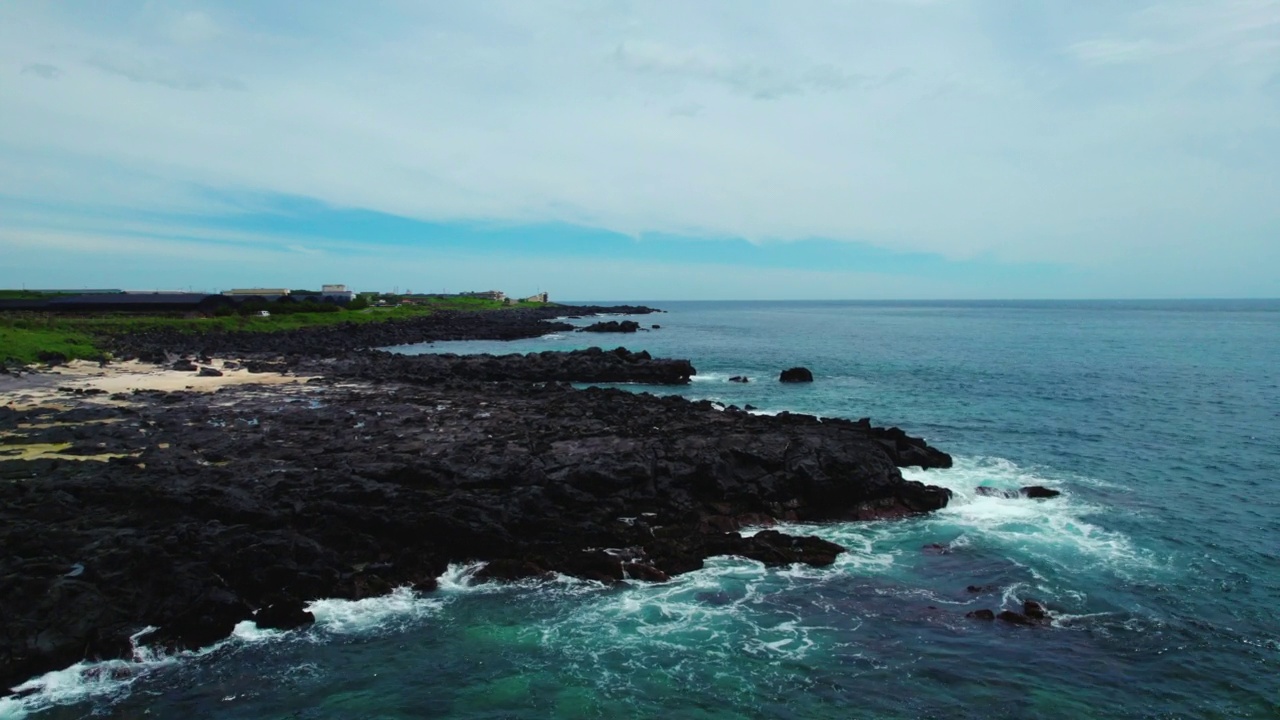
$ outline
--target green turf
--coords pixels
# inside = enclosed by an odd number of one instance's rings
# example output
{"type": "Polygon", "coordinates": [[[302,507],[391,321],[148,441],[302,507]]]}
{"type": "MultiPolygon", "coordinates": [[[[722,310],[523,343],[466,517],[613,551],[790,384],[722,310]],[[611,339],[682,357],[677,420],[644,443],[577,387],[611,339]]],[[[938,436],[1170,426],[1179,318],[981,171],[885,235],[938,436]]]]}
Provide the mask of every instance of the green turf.
{"type": "Polygon", "coordinates": [[[30,364],[40,361],[41,353],[58,353],[69,359],[102,357],[102,353],[89,335],[74,330],[53,328],[22,328],[10,326],[0,322],[0,362],[9,363],[30,364]]]}
{"type": "Polygon", "coordinates": [[[277,312],[267,317],[234,315],[211,317],[189,317],[178,313],[147,315],[132,313],[112,313],[67,315],[20,311],[0,313],[0,362],[36,363],[41,352],[57,352],[71,359],[100,357],[104,354],[97,341],[104,338],[157,328],[170,328],[191,333],[217,331],[273,332],[344,323],[384,322],[423,316],[441,310],[498,310],[516,307],[538,307],[541,303],[520,303],[508,306],[496,301],[473,298],[414,298],[414,305],[398,305],[332,312],[277,312]]]}

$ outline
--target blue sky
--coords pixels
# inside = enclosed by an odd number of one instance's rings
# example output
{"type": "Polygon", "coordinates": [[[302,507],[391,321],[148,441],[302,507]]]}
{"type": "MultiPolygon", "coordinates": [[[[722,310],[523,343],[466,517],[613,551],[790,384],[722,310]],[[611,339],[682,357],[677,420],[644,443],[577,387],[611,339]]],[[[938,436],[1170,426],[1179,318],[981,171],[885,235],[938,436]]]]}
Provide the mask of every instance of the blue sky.
{"type": "Polygon", "coordinates": [[[180,288],[347,283],[363,289],[550,291],[553,297],[602,299],[1280,297],[1280,0],[1142,1],[927,0],[626,2],[318,2],[119,2],[0,3],[0,286],[180,288]]]}

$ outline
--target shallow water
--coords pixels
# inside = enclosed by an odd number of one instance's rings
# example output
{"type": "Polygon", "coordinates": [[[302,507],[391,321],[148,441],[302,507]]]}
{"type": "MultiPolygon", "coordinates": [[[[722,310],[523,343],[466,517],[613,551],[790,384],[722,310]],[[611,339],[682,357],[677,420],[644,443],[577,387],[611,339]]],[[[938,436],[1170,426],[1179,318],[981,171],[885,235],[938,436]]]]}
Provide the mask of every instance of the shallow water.
{"type": "Polygon", "coordinates": [[[73,668],[32,682],[22,699],[0,700],[0,717],[197,717],[221,718],[456,717],[875,718],[1275,717],[1280,714],[1280,515],[1280,301],[1120,303],[662,303],[671,312],[636,319],[663,329],[628,336],[569,333],[514,343],[443,343],[410,351],[507,352],[619,345],[692,360],[700,374],[688,388],[630,388],[758,406],[760,412],[799,411],[899,425],[957,456],[952,470],[905,473],[956,492],[947,510],[912,520],[795,527],[849,547],[833,567],[768,569],[750,560],[723,558],[668,583],[612,588],[567,579],[509,587],[469,586],[466,567],[454,567],[439,592],[421,598],[405,591],[376,600],[316,602],[317,625],[309,631],[280,635],[243,626],[234,639],[203,653],[73,668]],[[1030,597],[1046,603],[1055,614],[1052,628],[1025,628],[964,618],[973,608],[1014,609],[1030,597]],[[1033,483],[1061,489],[1062,497],[1041,501],[978,496],[977,485],[1014,488],[1033,483]],[[796,363],[809,366],[818,380],[811,385],[780,385],[776,373],[796,363]],[[726,382],[739,373],[753,378],[747,386],[726,382]]]}

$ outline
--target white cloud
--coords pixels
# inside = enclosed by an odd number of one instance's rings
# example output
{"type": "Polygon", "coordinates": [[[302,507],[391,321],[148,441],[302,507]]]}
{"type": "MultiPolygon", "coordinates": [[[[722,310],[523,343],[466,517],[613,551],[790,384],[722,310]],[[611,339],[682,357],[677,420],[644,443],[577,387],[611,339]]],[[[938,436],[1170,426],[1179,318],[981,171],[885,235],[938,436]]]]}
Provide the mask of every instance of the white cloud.
{"type": "Polygon", "coordinates": [[[989,4],[970,1],[831,3],[731,2],[607,4],[558,2],[308,4],[301,10],[277,4],[113,4],[110,11],[70,12],[55,4],[9,3],[0,11],[0,194],[39,206],[76,205],[151,212],[223,212],[230,208],[209,196],[285,194],[430,220],[565,221],[634,234],[651,231],[783,241],[818,236],[949,255],[1104,265],[1161,255],[1218,265],[1270,243],[1279,223],[1280,107],[1267,83],[1280,65],[1276,34],[1280,3],[1269,0],[1164,3],[1149,9],[1119,2],[1054,16],[1050,4],[1024,7],[1017,17],[995,16],[989,4]]]}

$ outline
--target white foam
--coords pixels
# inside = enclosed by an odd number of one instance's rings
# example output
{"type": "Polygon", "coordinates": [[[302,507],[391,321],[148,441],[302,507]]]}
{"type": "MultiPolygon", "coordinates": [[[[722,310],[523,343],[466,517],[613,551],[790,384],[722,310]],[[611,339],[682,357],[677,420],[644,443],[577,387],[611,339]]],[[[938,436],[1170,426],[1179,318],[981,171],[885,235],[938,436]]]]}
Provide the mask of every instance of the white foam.
{"type": "Polygon", "coordinates": [[[731,375],[724,373],[704,372],[700,371],[698,374],[691,376],[690,380],[695,383],[710,382],[726,382],[731,375]]]}
{"type": "MultiPolygon", "coordinates": [[[[568,612],[540,625],[540,642],[564,655],[567,668],[577,668],[583,677],[610,689],[633,682],[625,675],[602,676],[597,673],[603,658],[622,654],[640,657],[655,652],[674,658],[694,651],[699,658],[735,662],[747,655],[769,663],[801,660],[816,646],[819,635],[831,629],[803,623],[799,615],[770,600],[772,595],[811,582],[784,570],[768,568],[758,561],[735,557],[709,558],[701,570],[679,575],[664,583],[609,590],[578,599],[568,612]]],[[[682,663],[653,671],[681,678],[682,663]]]]}
{"type": "Polygon", "coordinates": [[[422,596],[407,587],[400,587],[387,595],[359,600],[326,599],[313,601],[306,609],[316,616],[315,629],[324,633],[343,635],[402,629],[438,612],[443,605],[443,601],[422,596]]]}
{"type": "MultiPolygon", "coordinates": [[[[135,683],[165,668],[208,655],[230,645],[241,645],[275,641],[290,637],[323,642],[327,637],[399,630],[437,613],[445,603],[442,599],[422,597],[408,588],[399,588],[385,596],[355,601],[334,599],[314,601],[306,608],[317,616],[312,632],[302,634],[261,628],[247,620],[237,624],[228,638],[211,646],[194,651],[167,653],[155,648],[138,646],[137,639],[156,628],[146,628],[130,638],[134,645],[131,659],[83,661],[64,669],[50,672],[13,688],[15,695],[0,699],[0,720],[14,720],[55,707],[89,702],[100,704],[116,702],[129,696],[135,683]]],[[[451,569],[457,575],[466,574],[467,568],[457,570],[451,569]]]]}
{"type": "Polygon", "coordinates": [[[58,706],[88,702],[115,701],[129,696],[135,683],[162,668],[174,665],[185,660],[213,653],[233,640],[227,640],[199,650],[165,653],[157,649],[139,646],[138,639],[157,628],[147,627],[130,637],[133,647],[132,658],[101,661],[81,661],[67,668],[50,672],[11,688],[16,695],[0,699],[0,719],[5,720],[20,718],[58,706]]]}
{"type": "Polygon", "coordinates": [[[455,593],[474,590],[479,585],[473,584],[473,577],[477,571],[485,567],[486,563],[482,562],[477,562],[468,564],[456,563],[449,564],[445,573],[438,578],[438,589],[443,592],[455,593]]]}
{"type": "Polygon", "coordinates": [[[956,457],[954,468],[939,470],[904,469],[905,478],[948,488],[954,494],[948,506],[929,517],[930,531],[955,533],[958,542],[996,547],[1012,558],[1029,562],[1031,568],[1048,562],[1058,570],[1077,572],[1086,568],[1104,566],[1114,572],[1153,567],[1154,562],[1149,554],[1136,547],[1125,534],[1098,526],[1083,518],[1104,515],[1106,510],[1089,503],[1055,478],[1041,476],[1037,471],[1021,467],[1005,458],[981,457],[956,457]],[[1048,486],[1061,491],[1061,496],[1049,499],[1035,499],[979,495],[975,490],[979,485],[1012,491],[1028,485],[1048,486]]]}

